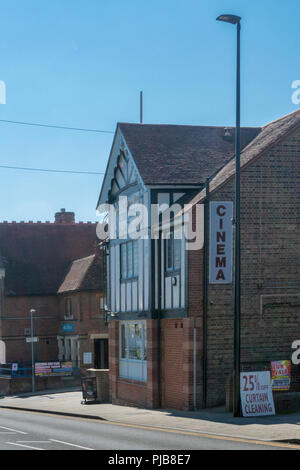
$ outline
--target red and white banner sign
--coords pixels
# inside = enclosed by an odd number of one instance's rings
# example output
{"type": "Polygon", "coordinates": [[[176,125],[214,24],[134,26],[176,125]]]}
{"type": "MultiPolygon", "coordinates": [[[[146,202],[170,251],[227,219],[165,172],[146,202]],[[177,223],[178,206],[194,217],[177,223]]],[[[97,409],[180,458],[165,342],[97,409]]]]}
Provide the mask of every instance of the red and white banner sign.
{"type": "Polygon", "coordinates": [[[271,376],[269,370],[264,372],[242,372],[240,375],[240,385],[241,395],[242,413],[244,417],[259,416],[275,415],[275,411],[271,381],[271,376]]]}

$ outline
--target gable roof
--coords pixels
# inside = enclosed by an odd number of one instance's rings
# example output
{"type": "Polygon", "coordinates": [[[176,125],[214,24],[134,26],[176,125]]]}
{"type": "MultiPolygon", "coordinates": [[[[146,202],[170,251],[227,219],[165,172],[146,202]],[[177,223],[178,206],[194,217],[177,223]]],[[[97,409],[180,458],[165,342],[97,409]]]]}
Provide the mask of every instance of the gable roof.
{"type": "Polygon", "coordinates": [[[90,256],[80,259],[73,261],[63,281],[58,290],[58,293],[64,293],[78,291],[97,290],[101,290],[103,286],[102,276],[100,276],[100,270],[102,265],[100,260],[95,254],[90,256]]]}
{"type": "Polygon", "coordinates": [[[96,224],[88,223],[65,224],[47,223],[0,223],[0,243],[2,258],[5,269],[5,295],[43,295],[56,294],[60,284],[71,262],[75,259],[89,255],[94,252],[94,246],[96,239],[96,224]]]}
{"type": "MultiPolygon", "coordinates": [[[[139,124],[119,123],[118,125],[123,135],[140,174],[145,184],[180,184],[185,185],[190,184],[199,185],[204,183],[207,178],[218,170],[232,158],[234,151],[234,142],[235,128],[231,129],[232,137],[231,141],[224,140],[224,127],[174,125],[161,125],[139,124]]],[[[258,135],[261,129],[257,127],[247,127],[241,129],[241,148],[245,147],[248,143],[258,135]]]]}
{"type": "MultiPolygon", "coordinates": [[[[241,169],[261,156],[284,138],[295,130],[300,126],[300,110],[297,110],[289,114],[269,123],[262,127],[262,132],[246,146],[241,153],[240,164],[241,169]]],[[[226,183],[228,179],[234,177],[235,173],[235,159],[233,158],[213,177],[210,183],[210,191],[211,193],[215,191],[221,186],[226,183]]],[[[195,204],[205,198],[205,190],[201,190],[198,194],[191,202],[191,204],[195,204]]]]}

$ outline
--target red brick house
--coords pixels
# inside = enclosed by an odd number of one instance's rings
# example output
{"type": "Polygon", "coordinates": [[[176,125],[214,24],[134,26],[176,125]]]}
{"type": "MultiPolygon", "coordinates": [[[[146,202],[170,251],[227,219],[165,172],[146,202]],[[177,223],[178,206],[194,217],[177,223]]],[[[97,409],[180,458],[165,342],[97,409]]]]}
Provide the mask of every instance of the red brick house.
{"type": "MultiPolygon", "coordinates": [[[[0,223],[0,296],[1,300],[0,335],[6,346],[6,362],[26,362],[31,360],[30,344],[26,343],[26,337],[30,335],[30,309],[35,309],[34,320],[34,335],[39,337],[39,342],[35,344],[35,361],[49,361],[58,359],[59,353],[60,337],[64,323],[68,323],[70,328],[78,334],[77,354],[70,355],[70,348],[63,352],[65,360],[73,358],[74,365],[84,364],[80,355],[80,340],[86,341],[90,332],[105,333],[107,328],[99,314],[99,297],[103,296],[103,274],[101,268],[101,256],[97,253],[96,232],[96,223],[75,223],[75,214],[62,209],[61,212],[55,213],[55,223],[9,222],[0,223]],[[79,313],[75,310],[72,318],[64,319],[62,300],[65,295],[71,296],[82,295],[82,308],[79,313]],[[87,256],[92,261],[81,271],[82,277],[74,278],[74,285],[69,284],[73,276],[72,266],[77,263],[73,261],[87,256]],[[97,296],[97,304],[94,308],[95,317],[91,319],[91,306],[97,296]]],[[[64,334],[72,336],[71,330],[64,334]]]]}
{"type": "Polygon", "coordinates": [[[104,308],[106,301],[103,295],[104,289],[104,266],[102,252],[98,249],[96,254],[80,259],[73,261],[61,285],[58,290],[59,298],[59,325],[58,346],[58,360],[65,361],[71,359],[77,366],[82,368],[93,367],[97,369],[108,369],[108,335],[104,308]]]}

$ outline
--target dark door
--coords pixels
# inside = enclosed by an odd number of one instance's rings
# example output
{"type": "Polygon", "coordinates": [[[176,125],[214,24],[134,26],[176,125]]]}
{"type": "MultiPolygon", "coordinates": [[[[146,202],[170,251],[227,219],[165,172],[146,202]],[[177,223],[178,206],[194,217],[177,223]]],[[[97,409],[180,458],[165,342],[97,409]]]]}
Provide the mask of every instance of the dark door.
{"type": "Polygon", "coordinates": [[[109,368],[108,357],[108,339],[95,339],[94,342],[95,359],[95,363],[94,365],[95,369],[107,369],[109,368]]]}

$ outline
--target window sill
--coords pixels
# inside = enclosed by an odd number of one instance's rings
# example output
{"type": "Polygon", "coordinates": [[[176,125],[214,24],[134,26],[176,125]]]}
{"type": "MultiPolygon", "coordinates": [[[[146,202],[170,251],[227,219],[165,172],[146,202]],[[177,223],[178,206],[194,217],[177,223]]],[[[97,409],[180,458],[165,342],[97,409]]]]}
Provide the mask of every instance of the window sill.
{"type": "Polygon", "coordinates": [[[119,376],[118,378],[118,382],[130,384],[144,386],[146,386],[147,382],[147,380],[144,381],[140,379],[135,379],[127,377],[119,376]]]}
{"type": "Polygon", "coordinates": [[[146,359],[142,360],[138,359],[120,358],[120,362],[128,362],[133,363],[144,364],[144,366],[147,362],[147,360],[146,359]]]}
{"type": "Polygon", "coordinates": [[[121,278],[120,280],[121,284],[124,283],[128,283],[133,281],[137,281],[138,280],[138,276],[130,278],[123,278],[123,279],[121,278]]]}

